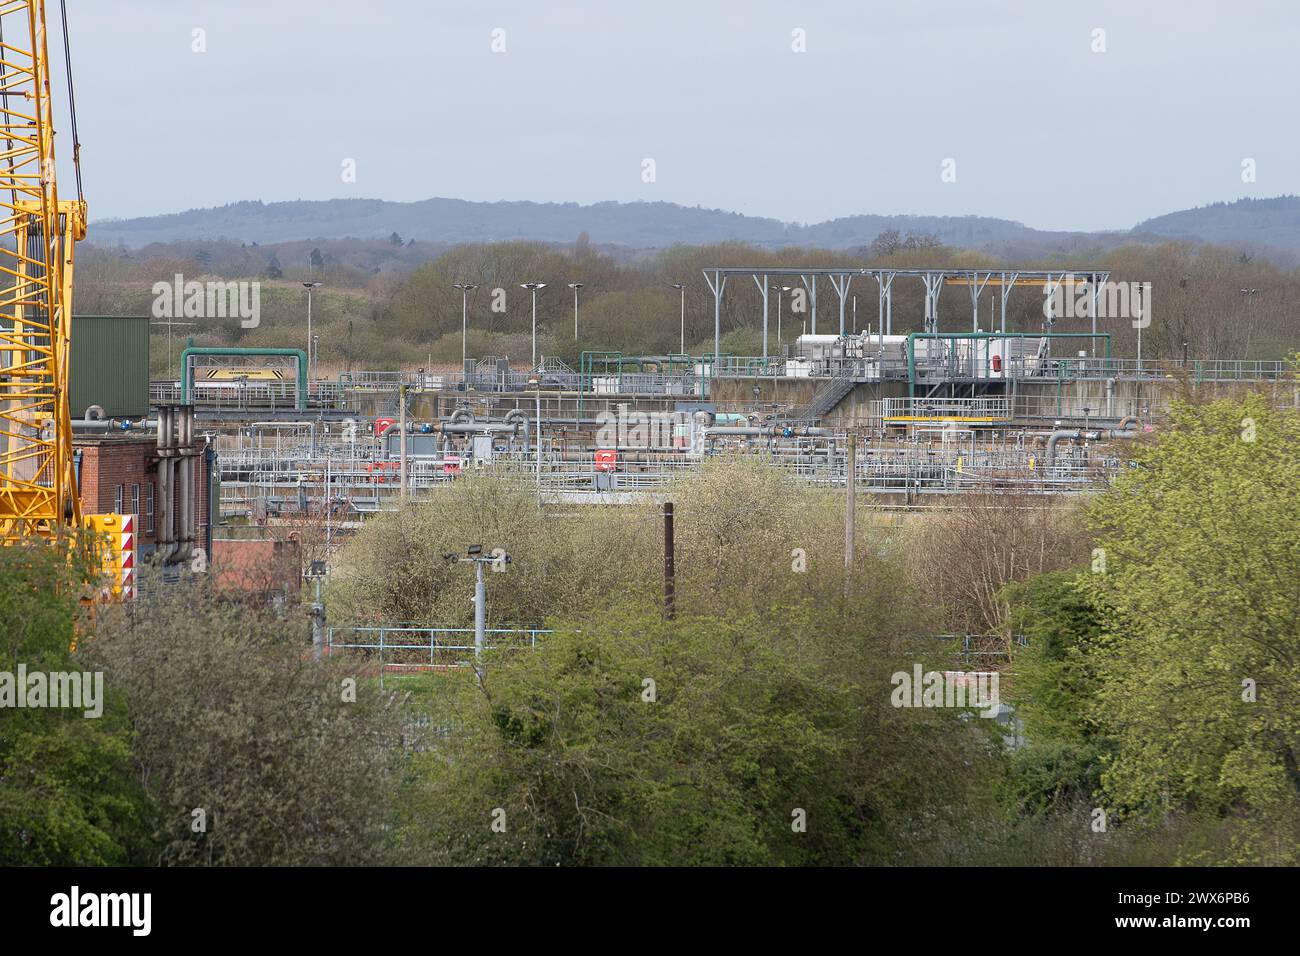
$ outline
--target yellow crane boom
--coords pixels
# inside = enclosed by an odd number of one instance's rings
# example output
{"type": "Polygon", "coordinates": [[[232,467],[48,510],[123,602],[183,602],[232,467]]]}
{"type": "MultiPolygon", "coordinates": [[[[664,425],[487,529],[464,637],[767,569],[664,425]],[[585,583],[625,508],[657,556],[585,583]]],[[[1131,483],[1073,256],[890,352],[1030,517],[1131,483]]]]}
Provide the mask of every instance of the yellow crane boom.
{"type": "Polygon", "coordinates": [[[74,467],[68,385],[74,244],[86,234],[85,201],[60,201],[57,191],[53,120],[44,0],[0,0],[0,546],[35,536],[57,536],[81,526],[81,511],[74,467]]]}

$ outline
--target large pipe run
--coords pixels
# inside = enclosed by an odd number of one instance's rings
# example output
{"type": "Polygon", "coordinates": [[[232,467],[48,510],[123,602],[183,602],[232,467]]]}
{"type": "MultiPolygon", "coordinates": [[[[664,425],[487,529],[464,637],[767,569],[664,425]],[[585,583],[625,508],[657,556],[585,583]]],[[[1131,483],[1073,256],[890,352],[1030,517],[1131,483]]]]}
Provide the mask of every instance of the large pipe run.
{"type": "Polygon", "coordinates": [[[178,443],[180,480],[178,516],[179,522],[178,547],[176,557],[178,563],[189,562],[192,553],[194,538],[193,489],[194,481],[194,464],[192,443],[193,437],[193,406],[184,406],[179,409],[178,429],[179,437],[178,443]]]}
{"type": "MultiPolygon", "coordinates": [[[[1135,439],[1138,433],[1135,427],[1086,431],[1075,429],[1060,429],[1052,431],[1048,437],[1046,453],[1047,465],[1051,465],[1055,462],[1057,444],[1061,439],[1076,440],[1086,439],[1091,440],[1135,439]]],[[[1128,422],[1136,426],[1136,418],[1129,416],[1123,420],[1121,424],[1128,422]]]]}
{"type": "Polygon", "coordinates": [[[157,466],[158,487],[157,502],[157,550],[164,561],[169,561],[175,550],[172,467],[174,463],[172,456],[173,406],[163,406],[159,409],[157,441],[159,458],[157,466]]]}
{"type": "Polygon", "coordinates": [[[706,440],[711,440],[716,437],[736,436],[741,437],[824,437],[832,433],[825,428],[807,426],[791,427],[787,436],[787,426],[776,425],[766,426],[709,426],[701,429],[706,440]]]}

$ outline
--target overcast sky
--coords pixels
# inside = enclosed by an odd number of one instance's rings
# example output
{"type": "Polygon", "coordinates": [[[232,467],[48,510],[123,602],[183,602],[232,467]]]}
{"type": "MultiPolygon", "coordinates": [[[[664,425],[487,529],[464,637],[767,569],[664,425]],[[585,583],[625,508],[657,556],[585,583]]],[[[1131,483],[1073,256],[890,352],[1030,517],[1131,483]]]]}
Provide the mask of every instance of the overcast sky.
{"type": "MultiPolygon", "coordinates": [[[[618,0],[487,2],[483,0],[67,0],[87,195],[92,219],[157,214],[238,201],[341,198],[599,201],[663,200],[808,223],[859,213],[999,216],[1050,229],[1127,228],[1149,216],[1219,200],[1300,192],[1300,4],[1292,0],[894,0],[618,0]],[[1242,161],[1254,159],[1257,182],[1242,182],[1242,161]],[[946,159],[955,160],[956,182],[941,179],[946,159]],[[356,182],[343,181],[343,163],[355,160],[356,182]],[[644,182],[645,159],[654,159],[654,182],[644,182]],[[497,29],[504,30],[504,53],[492,50],[497,29]],[[199,29],[207,52],[193,52],[199,29]]],[[[59,139],[63,164],[71,153],[66,127],[59,139]]]]}

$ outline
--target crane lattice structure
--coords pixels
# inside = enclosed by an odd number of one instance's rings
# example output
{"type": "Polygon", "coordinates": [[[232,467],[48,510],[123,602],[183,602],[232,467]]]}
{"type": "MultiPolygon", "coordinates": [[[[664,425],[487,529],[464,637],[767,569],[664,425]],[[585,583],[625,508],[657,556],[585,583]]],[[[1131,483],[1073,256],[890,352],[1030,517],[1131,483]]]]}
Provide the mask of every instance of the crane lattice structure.
{"type": "Polygon", "coordinates": [[[56,183],[53,120],[44,0],[0,0],[0,544],[8,545],[35,536],[57,536],[82,524],[74,465],[68,386],[74,242],[84,237],[86,222],[85,200],[60,201],[56,183]]]}

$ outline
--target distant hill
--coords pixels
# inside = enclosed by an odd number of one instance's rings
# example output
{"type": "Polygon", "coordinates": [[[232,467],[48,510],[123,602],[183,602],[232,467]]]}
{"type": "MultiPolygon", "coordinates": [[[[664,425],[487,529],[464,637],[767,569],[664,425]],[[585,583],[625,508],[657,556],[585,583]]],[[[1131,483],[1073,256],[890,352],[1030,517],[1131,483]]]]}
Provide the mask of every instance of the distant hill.
{"type": "Polygon", "coordinates": [[[842,248],[868,244],[880,233],[893,228],[903,234],[932,235],[946,244],[970,247],[1056,235],[1040,232],[1011,221],[985,217],[854,216],[806,226],[713,209],[693,208],[665,202],[595,203],[474,202],[438,198],[409,203],[359,199],[270,203],[245,202],[169,215],[93,222],[90,239],[97,244],[138,248],[154,243],[223,239],[262,244],[302,240],[386,238],[395,232],[405,240],[446,244],[522,239],[546,242],[571,242],[585,231],[594,244],[658,249],[675,243],[702,244],[740,240],[760,247],[807,246],[842,248]]]}
{"type": "Polygon", "coordinates": [[[1160,237],[1167,239],[1187,239],[1226,244],[1242,243],[1300,251],[1300,197],[1288,195],[1274,198],[1258,199],[1243,199],[1230,203],[1221,202],[1202,207],[1170,213],[1138,224],[1131,232],[1136,236],[1160,237]]]}
{"type": "Polygon", "coordinates": [[[292,241],[385,238],[396,232],[402,239],[442,245],[520,239],[568,244],[585,232],[595,245],[644,249],[739,240],[759,247],[810,246],[836,249],[867,245],[885,230],[936,237],[942,244],[985,250],[1009,257],[1114,246],[1123,242],[1180,239],[1300,251],[1300,197],[1286,196],[1272,199],[1244,200],[1177,212],[1145,221],[1129,232],[1086,233],[1037,230],[1009,220],[974,216],[954,217],[857,215],[809,225],[663,202],[595,203],[474,202],[442,198],[406,203],[361,199],[267,203],[253,201],[168,215],[92,222],[89,239],[97,245],[139,248],[155,243],[227,240],[264,245],[292,241]]]}

